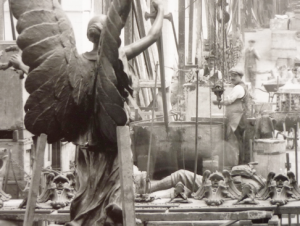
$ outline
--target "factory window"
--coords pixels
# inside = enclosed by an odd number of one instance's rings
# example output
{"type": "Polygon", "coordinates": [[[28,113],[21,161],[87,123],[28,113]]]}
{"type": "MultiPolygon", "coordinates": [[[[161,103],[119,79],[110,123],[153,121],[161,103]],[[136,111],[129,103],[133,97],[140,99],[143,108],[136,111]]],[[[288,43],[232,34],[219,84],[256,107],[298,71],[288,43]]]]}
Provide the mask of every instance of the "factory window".
{"type": "Polygon", "coordinates": [[[0,139],[6,139],[4,140],[9,139],[13,139],[13,131],[5,130],[0,130],[0,139]]]}

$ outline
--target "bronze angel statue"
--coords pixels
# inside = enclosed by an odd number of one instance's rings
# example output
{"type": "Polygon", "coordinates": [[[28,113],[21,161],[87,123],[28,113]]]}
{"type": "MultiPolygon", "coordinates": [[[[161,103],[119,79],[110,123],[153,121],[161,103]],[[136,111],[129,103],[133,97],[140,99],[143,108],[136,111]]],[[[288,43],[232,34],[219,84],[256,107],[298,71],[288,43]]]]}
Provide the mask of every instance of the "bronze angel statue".
{"type": "Polygon", "coordinates": [[[87,37],[94,45],[94,49],[81,55],[76,51],[75,39],[71,24],[57,0],[10,0],[12,13],[18,21],[16,29],[19,34],[17,44],[22,51],[22,62],[29,67],[25,87],[30,95],[25,105],[25,127],[32,133],[36,135],[43,133],[47,134],[49,144],[63,139],[74,143],[79,146],[77,175],[78,173],[79,188],[71,206],[71,222],[67,225],[103,225],[110,220],[112,225],[120,218],[115,216],[123,212],[111,203],[120,203],[120,188],[117,153],[116,127],[124,125],[128,122],[127,98],[132,92],[130,84],[130,73],[128,61],[144,51],[158,39],[161,33],[163,17],[162,0],[153,0],[153,5],[157,12],[157,16],[147,36],[127,46],[120,48],[121,41],[119,36],[124,26],[132,4],[132,0],[113,0],[106,16],[100,15],[91,19],[88,25],[87,37]],[[108,205],[109,209],[105,209],[108,205]]]}

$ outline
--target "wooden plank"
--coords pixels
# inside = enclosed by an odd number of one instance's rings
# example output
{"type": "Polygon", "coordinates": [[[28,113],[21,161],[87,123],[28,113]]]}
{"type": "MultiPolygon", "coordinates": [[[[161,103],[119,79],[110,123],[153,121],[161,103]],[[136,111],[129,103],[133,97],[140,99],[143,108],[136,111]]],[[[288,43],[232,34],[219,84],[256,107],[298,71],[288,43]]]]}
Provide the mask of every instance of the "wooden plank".
{"type": "Polygon", "coordinates": [[[123,209],[123,222],[124,226],[136,226],[135,217],[134,197],[133,180],[133,164],[131,148],[130,135],[129,126],[118,126],[117,129],[118,156],[119,160],[120,179],[121,185],[122,211],[123,209]]]}
{"type": "Polygon", "coordinates": [[[271,218],[272,216],[272,212],[264,211],[256,211],[234,212],[219,212],[215,211],[217,212],[203,212],[199,213],[199,212],[195,213],[191,212],[187,213],[154,213],[137,213],[136,216],[139,219],[143,221],[183,221],[216,220],[245,220],[258,219],[271,218]]]}
{"type": "MultiPolygon", "coordinates": [[[[139,83],[140,83],[140,87],[143,88],[155,88],[155,81],[153,80],[140,80],[139,83]]],[[[156,88],[161,88],[161,82],[159,81],[157,81],[157,85],[156,88]]]]}
{"type": "MultiPolygon", "coordinates": [[[[65,223],[70,221],[70,214],[34,214],[33,219],[34,222],[41,221],[59,222],[65,223]]],[[[0,217],[1,220],[24,220],[25,216],[24,214],[1,214],[0,217]]]]}
{"type": "MultiPolygon", "coordinates": [[[[223,225],[222,223],[224,222],[220,221],[188,221],[176,222],[168,221],[170,222],[154,221],[149,221],[151,222],[147,222],[147,226],[218,226],[223,225]]],[[[255,226],[268,226],[268,224],[255,224],[255,226]]],[[[233,226],[235,226],[239,225],[239,223],[234,223],[233,226]]]]}
{"type": "Polygon", "coordinates": [[[241,220],[239,225],[242,226],[252,226],[253,225],[251,220],[241,220]]]}
{"type": "Polygon", "coordinates": [[[228,226],[232,225],[237,222],[239,221],[237,220],[234,220],[224,223],[221,225],[219,226],[228,226]]]}
{"type": "Polygon", "coordinates": [[[33,175],[31,179],[30,187],[27,204],[24,222],[23,226],[32,226],[34,219],[34,215],[39,188],[40,179],[44,161],[44,156],[45,148],[47,141],[47,135],[43,134],[41,134],[38,139],[37,141],[36,156],[35,160],[33,167],[33,175]]]}

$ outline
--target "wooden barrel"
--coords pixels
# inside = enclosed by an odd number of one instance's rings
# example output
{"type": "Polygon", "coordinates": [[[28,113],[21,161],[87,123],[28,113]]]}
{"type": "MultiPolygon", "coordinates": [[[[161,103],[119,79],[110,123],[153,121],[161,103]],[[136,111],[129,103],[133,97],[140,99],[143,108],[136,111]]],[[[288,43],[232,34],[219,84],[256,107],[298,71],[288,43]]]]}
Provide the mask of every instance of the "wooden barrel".
{"type": "MultiPolygon", "coordinates": [[[[163,122],[155,122],[153,127],[152,150],[151,157],[150,174],[153,179],[160,179],[180,169],[186,169],[194,172],[195,150],[195,122],[171,122],[169,125],[169,132],[167,133],[163,122]]],[[[220,152],[216,149],[222,148],[222,145],[216,145],[222,143],[223,137],[223,124],[215,122],[198,122],[198,151],[199,155],[198,168],[198,173],[202,175],[202,159],[212,157],[212,152],[220,152]]],[[[140,170],[147,170],[147,156],[149,145],[151,127],[151,123],[140,123],[132,126],[133,131],[134,131],[132,144],[134,152],[134,158],[137,165],[140,170]]]]}

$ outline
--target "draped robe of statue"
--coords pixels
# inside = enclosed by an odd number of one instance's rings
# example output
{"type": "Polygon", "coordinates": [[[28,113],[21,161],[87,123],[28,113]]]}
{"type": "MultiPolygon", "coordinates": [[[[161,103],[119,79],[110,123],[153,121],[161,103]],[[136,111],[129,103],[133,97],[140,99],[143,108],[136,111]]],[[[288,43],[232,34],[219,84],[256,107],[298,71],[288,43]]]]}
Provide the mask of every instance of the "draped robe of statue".
{"type": "MultiPolygon", "coordinates": [[[[101,30],[100,42],[97,49],[98,54],[90,59],[86,56],[77,53],[74,35],[71,24],[57,0],[11,0],[10,4],[14,16],[18,21],[16,29],[19,34],[17,44],[22,51],[22,60],[30,69],[25,84],[25,88],[30,95],[25,106],[25,127],[32,133],[36,135],[43,133],[47,134],[49,144],[62,139],[73,142],[79,146],[77,175],[78,173],[79,189],[75,198],[71,205],[71,222],[67,225],[96,226],[103,225],[105,220],[105,207],[111,203],[120,203],[120,187],[116,135],[116,127],[125,125],[128,120],[125,98],[131,94],[128,77],[126,73],[127,64],[126,57],[119,55],[119,49],[121,42],[119,37],[131,7],[131,0],[114,0],[108,12],[106,21],[101,30]]],[[[99,32],[98,27],[100,21],[95,21],[94,26],[95,32],[99,32]]]]}

